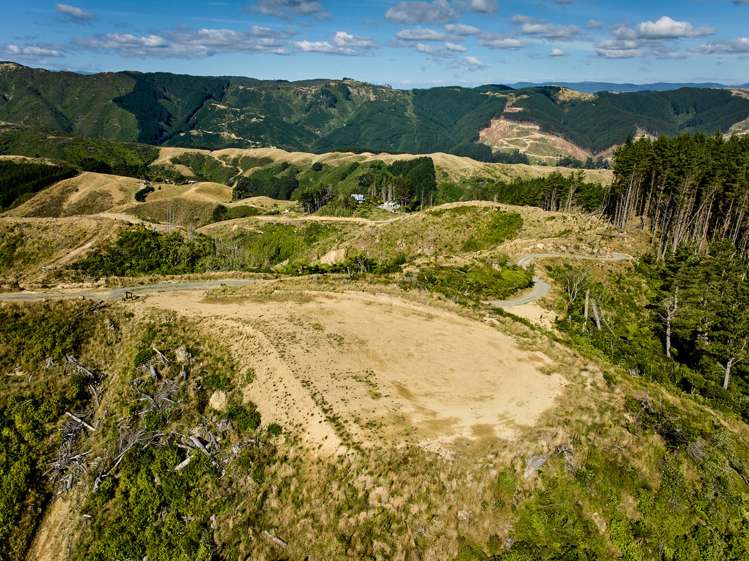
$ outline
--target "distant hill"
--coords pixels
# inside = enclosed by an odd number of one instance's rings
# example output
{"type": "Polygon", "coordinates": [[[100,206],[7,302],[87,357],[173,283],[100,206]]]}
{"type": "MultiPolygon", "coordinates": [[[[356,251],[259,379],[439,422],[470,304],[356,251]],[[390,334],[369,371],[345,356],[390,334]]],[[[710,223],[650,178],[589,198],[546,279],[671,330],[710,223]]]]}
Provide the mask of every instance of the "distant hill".
{"type": "Polygon", "coordinates": [[[572,89],[586,93],[611,92],[627,93],[649,91],[670,91],[685,88],[693,88],[728,89],[736,87],[744,88],[749,85],[732,86],[719,83],[706,82],[702,83],[671,83],[663,82],[642,84],[626,83],[597,82],[518,82],[510,85],[513,89],[523,89],[550,86],[554,86],[572,89]]]}
{"type": "Polygon", "coordinates": [[[242,77],[200,77],[162,73],[119,72],[87,75],[34,69],[13,63],[0,63],[0,123],[19,124],[59,134],[160,145],[214,149],[229,148],[278,147],[290,151],[325,152],[346,150],[403,153],[445,152],[487,161],[528,161],[521,153],[528,154],[532,162],[555,163],[560,159],[594,157],[638,134],[671,135],[686,132],[724,133],[749,118],[749,100],[724,89],[684,88],[674,91],[587,95],[553,86],[509,90],[507,86],[489,85],[476,88],[446,87],[405,91],[351,80],[264,81],[242,77]]]}

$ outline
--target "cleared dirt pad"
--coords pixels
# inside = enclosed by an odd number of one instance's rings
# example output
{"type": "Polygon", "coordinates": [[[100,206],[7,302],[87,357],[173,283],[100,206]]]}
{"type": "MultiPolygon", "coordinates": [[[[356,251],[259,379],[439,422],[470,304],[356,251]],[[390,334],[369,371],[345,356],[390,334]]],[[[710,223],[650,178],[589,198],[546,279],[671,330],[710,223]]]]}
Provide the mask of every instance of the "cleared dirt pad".
{"type": "Polygon", "coordinates": [[[203,318],[203,325],[228,343],[246,368],[254,368],[256,380],[246,389],[246,397],[256,402],[265,417],[302,429],[311,443],[333,452],[342,445],[395,444],[408,441],[439,448],[458,439],[513,438],[520,427],[533,425],[564,388],[565,379],[557,374],[545,374],[554,367],[545,355],[520,349],[513,339],[484,324],[441,309],[386,295],[358,293],[277,292],[244,299],[206,300],[201,292],[149,296],[145,304],[203,318]]]}

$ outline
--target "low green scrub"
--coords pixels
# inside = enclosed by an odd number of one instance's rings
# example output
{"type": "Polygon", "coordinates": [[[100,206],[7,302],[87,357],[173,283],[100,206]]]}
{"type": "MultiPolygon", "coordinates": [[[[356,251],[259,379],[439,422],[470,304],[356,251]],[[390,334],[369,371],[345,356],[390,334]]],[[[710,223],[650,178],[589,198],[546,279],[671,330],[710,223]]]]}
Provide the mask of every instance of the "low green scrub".
{"type": "Polygon", "coordinates": [[[506,241],[514,238],[522,228],[523,224],[522,218],[519,214],[513,213],[497,212],[492,215],[488,222],[478,224],[464,244],[463,251],[472,252],[490,249],[506,241]]]}
{"type": "Polygon", "coordinates": [[[212,218],[214,222],[224,221],[255,216],[263,214],[262,210],[256,207],[247,205],[241,205],[228,207],[223,205],[217,205],[213,212],[212,218]]]}
{"type": "Polygon", "coordinates": [[[97,278],[113,276],[175,275],[219,271],[269,271],[274,267],[285,262],[293,266],[306,263],[316,258],[318,252],[314,249],[321,244],[324,249],[337,236],[338,230],[333,226],[315,223],[302,226],[275,224],[264,225],[260,231],[244,232],[226,239],[215,239],[199,234],[194,234],[186,238],[178,233],[164,234],[140,227],[128,229],[111,245],[91,254],[70,267],[86,276],[97,278]]]}
{"type": "Polygon", "coordinates": [[[206,154],[187,152],[172,159],[172,163],[184,165],[191,169],[195,176],[204,180],[224,184],[229,184],[231,179],[239,173],[236,168],[227,166],[220,160],[206,154]]]}
{"type": "Polygon", "coordinates": [[[139,334],[131,348],[132,380],[117,397],[118,422],[101,430],[110,446],[116,446],[123,431],[142,435],[150,445],[137,446],[126,453],[119,464],[111,464],[118,448],[105,454],[103,466],[114,465],[87,496],[83,510],[91,515],[72,553],[72,560],[149,559],[163,561],[208,561],[224,558],[218,538],[217,520],[237,511],[237,505],[256,489],[248,488],[248,482],[262,481],[268,465],[276,461],[274,448],[261,427],[261,417],[253,403],[241,403],[241,390],[233,382],[239,379],[236,363],[217,346],[202,338],[194,330],[194,325],[172,317],[156,316],[139,325],[129,326],[139,334]],[[218,390],[226,393],[228,406],[224,414],[213,411],[208,404],[211,393],[218,390]],[[142,397],[159,395],[165,388],[172,388],[168,401],[155,402],[142,397]],[[142,375],[144,363],[156,366],[158,377],[142,375]]]}
{"type": "Polygon", "coordinates": [[[143,228],[127,229],[111,246],[99,252],[91,254],[71,267],[88,276],[94,277],[117,276],[138,276],[154,274],[187,274],[209,270],[210,260],[215,254],[214,241],[204,236],[196,235],[186,240],[178,233],[162,234],[143,228]]]}
{"type": "Polygon", "coordinates": [[[399,255],[387,261],[378,261],[363,255],[358,254],[349,256],[345,259],[337,263],[329,264],[314,263],[312,264],[305,264],[297,266],[291,265],[283,270],[285,273],[297,275],[320,274],[346,274],[350,276],[365,274],[385,275],[400,272],[407,260],[405,255],[399,255]]]}
{"type": "Polygon", "coordinates": [[[405,281],[405,286],[437,292],[457,301],[472,302],[494,299],[505,299],[519,290],[533,286],[533,272],[510,264],[506,260],[501,263],[494,264],[480,263],[458,267],[439,267],[423,268],[410,278],[405,281]]]}
{"type": "Polygon", "coordinates": [[[529,489],[510,480],[502,472],[497,479],[497,496],[505,498],[495,506],[502,509],[512,506],[513,525],[509,537],[502,540],[490,538],[485,546],[466,544],[458,560],[510,561],[615,560],[743,560],[749,557],[749,516],[746,511],[748,450],[742,439],[703,411],[690,411],[679,406],[646,398],[627,399],[625,425],[628,437],[648,447],[647,454],[638,454],[637,450],[596,447],[566,448],[566,456],[558,450],[547,459],[540,472],[540,484],[529,489]]]}
{"type": "Polygon", "coordinates": [[[14,161],[0,161],[0,211],[16,206],[20,204],[44,188],[62,180],[75,176],[78,171],[65,164],[44,164],[32,162],[14,161]]]}
{"type": "Polygon", "coordinates": [[[100,314],[87,305],[57,304],[0,305],[0,375],[4,383],[0,396],[0,560],[24,560],[32,537],[53,491],[46,474],[49,459],[59,444],[61,419],[66,411],[77,411],[90,399],[86,388],[89,381],[76,374],[67,373],[60,367],[68,354],[78,355],[86,342],[99,328],[100,314]]]}
{"type": "Polygon", "coordinates": [[[335,237],[338,231],[334,226],[318,223],[314,223],[303,226],[296,226],[280,224],[270,224],[264,227],[261,232],[243,234],[235,239],[233,243],[237,243],[241,253],[242,267],[247,270],[267,270],[286,261],[290,263],[307,260],[312,247],[335,237]]]}
{"type": "Polygon", "coordinates": [[[233,193],[234,200],[255,196],[267,196],[275,199],[290,200],[293,194],[300,186],[297,176],[299,169],[287,163],[283,163],[275,166],[258,169],[248,176],[242,176],[237,179],[233,193]]]}

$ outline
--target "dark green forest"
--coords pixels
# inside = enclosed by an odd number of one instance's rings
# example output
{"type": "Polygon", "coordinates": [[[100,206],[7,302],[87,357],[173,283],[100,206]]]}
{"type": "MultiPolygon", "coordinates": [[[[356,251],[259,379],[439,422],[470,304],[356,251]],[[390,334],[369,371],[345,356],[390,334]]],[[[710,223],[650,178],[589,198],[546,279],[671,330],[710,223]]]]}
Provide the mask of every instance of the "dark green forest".
{"type": "Polygon", "coordinates": [[[685,135],[676,137],[626,143],[616,154],[614,183],[604,208],[606,216],[620,229],[645,229],[651,240],[651,249],[633,269],[596,276],[585,268],[568,266],[555,268],[554,277],[565,289],[567,301],[566,319],[559,325],[580,341],[593,346],[635,374],[658,380],[710,401],[717,407],[733,411],[749,421],[749,275],[747,213],[749,209],[749,138],[734,137],[727,140],[717,136],[685,135]],[[605,311],[595,320],[591,301],[605,311]]]}
{"type": "Polygon", "coordinates": [[[683,135],[674,138],[663,137],[657,140],[642,139],[636,142],[629,142],[617,151],[614,165],[615,179],[606,212],[616,226],[621,227],[640,217],[644,225],[653,235],[653,248],[659,259],[685,245],[703,254],[714,241],[728,238],[743,255],[749,253],[749,141],[748,136],[734,136],[727,140],[719,136],[683,135]]]}
{"type": "Polygon", "coordinates": [[[277,146],[289,150],[324,152],[348,150],[411,153],[447,152],[487,161],[517,161],[517,155],[494,154],[488,146],[478,143],[479,132],[504,111],[511,95],[514,105],[524,110],[516,116],[560,135],[587,150],[600,153],[642,130],[654,135],[727,132],[731,126],[749,117],[749,101],[724,89],[689,88],[664,92],[600,93],[595,97],[563,98],[555,86],[515,90],[499,85],[402,90],[350,80],[264,81],[239,77],[201,77],[161,73],[124,72],[94,75],[42,71],[20,66],[15,71],[0,74],[0,100],[5,92],[15,92],[0,107],[0,122],[17,123],[56,134],[174,146],[215,149],[234,147],[277,146]]]}
{"type": "Polygon", "coordinates": [[[543,177],[528,179],[516,179],[510,182],[479,178],[468,180],[460,184],[448,183],[441,184],[435,200],[439,203],[455,202],[462,200],[490,200],[506,204],[538,207],[548,211],[560,211],[583,210],[589,212],[594,212],[602,210],[607,200],[608,188],[599,184],[586,181],[584,172],[565,175],[555,172],[543,177]]]}
{"type": "Polygon", "coordinates": [[[66,164],[39,163],[34,161],[18,161],[0,160],[0,211],[19,205],[42,189],[59,181],[75,176],[78,172],[66,164]]]}

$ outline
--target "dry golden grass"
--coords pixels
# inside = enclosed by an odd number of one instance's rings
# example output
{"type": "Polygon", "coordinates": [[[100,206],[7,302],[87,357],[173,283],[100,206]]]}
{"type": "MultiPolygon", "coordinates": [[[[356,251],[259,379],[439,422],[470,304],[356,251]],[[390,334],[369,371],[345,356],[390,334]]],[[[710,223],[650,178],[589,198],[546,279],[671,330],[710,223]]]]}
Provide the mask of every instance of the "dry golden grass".
{"type": "Polygon", "coordinates": [[[7,240],[18,237],[23,241],[15,250],[12,267],[0,271],[0,284],[12,285],[19,283],[24,286],[33,286],[51,280],[55,273],[67,265],[81,259],[90,252],[114,240],[124,226],[117,221],[96,217],[30,218],[2,217],[0,221],[0,237],[7,240]]]}
{"type": "Polygon", "coordinates": [[[40,192],[23,204],[9,211],[6,215],[21,217],[57,217],[83,215],[91,215],[105,212],[134,201],[134,195],[143,184],[139,179],[88,172],[84,172],[78,176],[58,183],[40,192]]]}
{"type": "MultiPolygon", "coordinates": [[[[154,164],[164,165],[170,164],[171,160],[184,153],[201,153],[219,159],[232,159],[244,157],[267,158],[277,163],[283,162],[307,167],[317,161],[334,166],[352,162],[382,161],[388,163],[400,160],[407,160],[427,156],[433,159],[440,180],[457,181],[478,177],[489,177],[505,181],[511,181],[517,178],[531,178],[542,177],[556,172],[566,175],[576,172],[572,169],[549,166],[514,164],[484,163],[469,158],[443,153],[416,154],[358,153],[342,152],[338,153],[316,154],[300,152],[289,152],[276,148],[238,149],[227,149],[210,152],[191,149],[169,148],[161,148],[160,156],[154,164]]],[[[604,184],[610,184],[613,176],[609,170],[585,170],[587,180],[604,184]]]]}

